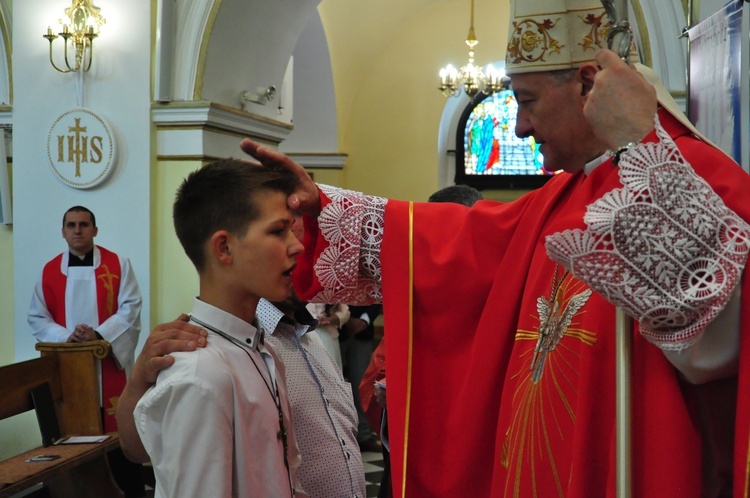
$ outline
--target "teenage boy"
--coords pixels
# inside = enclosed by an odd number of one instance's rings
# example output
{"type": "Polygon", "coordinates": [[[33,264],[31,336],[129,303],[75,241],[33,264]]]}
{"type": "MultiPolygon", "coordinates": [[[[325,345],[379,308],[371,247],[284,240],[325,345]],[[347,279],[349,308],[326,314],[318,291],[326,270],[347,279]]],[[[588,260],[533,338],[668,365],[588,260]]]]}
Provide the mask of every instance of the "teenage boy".
{"type": "Polygon", "coordinates": [[[137,404],[134,412],[136,428],[153,464],[156,480],[156,497],[208,496],[217,497],[307,497],[295,478],[300,461],[292,424],[282,365],[276,361],[253,320],[260,297],[281,302],[290,292],[292,271],[302,246],[291,230],[295,214],[286,206],[286,198],[294,190],[295,180],[285,172],[250,166],[241,161],[231,159],[210,164],[190,174],[178,190],[173,210],[175,230],[184,250],[199,272],[200,292],[193,305],[189,322],[208,330],[208,345],[192,353],[173,353],[175,364],[159,373],[156,383],[137,404]]]}

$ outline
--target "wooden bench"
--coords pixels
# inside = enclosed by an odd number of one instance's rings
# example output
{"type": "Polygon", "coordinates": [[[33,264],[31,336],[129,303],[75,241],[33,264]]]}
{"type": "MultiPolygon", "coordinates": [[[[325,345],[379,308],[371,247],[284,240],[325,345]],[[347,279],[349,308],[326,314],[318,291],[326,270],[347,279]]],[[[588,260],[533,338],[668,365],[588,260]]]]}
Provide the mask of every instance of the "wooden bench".
{"type": "MultiPolygon", "coordinates": [[[[45,382],[49,382],[62,435],[101,435],[103,431],[99,398],[96,360],[106,358],[111,352],[111,345],[104,340],[84,343],[38,343],[35,348],[42,353],[40,358],[0,367],[0,420],[35,409],[29,392],[45,382]]],[[[56,497],[104,497],[121,498],[125,496],[113,481],[106,454],[120,447],[116,433],[103,443],[91,444],[60,445],[36,448],[0,462],[0,498],[8,497],[42,483],[44,487],[39,496],[56,497]],[[26,462],[30,458],[39,455],[59,455],[59,459],[43,462],[26,462]]]]}

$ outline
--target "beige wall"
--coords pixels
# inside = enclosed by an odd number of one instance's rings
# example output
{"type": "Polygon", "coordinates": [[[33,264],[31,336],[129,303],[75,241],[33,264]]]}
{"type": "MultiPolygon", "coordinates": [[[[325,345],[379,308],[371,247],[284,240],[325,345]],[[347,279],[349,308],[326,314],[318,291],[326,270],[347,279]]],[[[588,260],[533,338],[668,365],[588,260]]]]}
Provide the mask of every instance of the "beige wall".
{"type": "MultiPolygon", "coordinates": [[[[468,55],[465,43],[469,25],[469,1],[457,0],[435,2],[420,13],[393,26],[391,34],[366,33],[373,47],[370,52],[358,50],[352,38],[359,35],[346,29],[346,16],[351,14],[350,0],[327,0],[319,6],[328,37],[337,95],[337,108],[341,151],[349,155],[344,174],[346,187],[374,194],[410,200],[424,200],[438,188],[437,136],[445,99],[437,89],[438,71],[448,63],[464,65],[468,55]]],[[[476,63],[482,65],[504,58],[507,27],[507,5],[503,2],[476,0],[474,29],[480,42],[476,50],[476,63]]]]}
{"type": "Polygon", "coordinates": [[[344,180],[344,169],[333,169],[313,168],[309,168],[308,171],[316,182],[328,185],[343,187],[345,187],[344,180]]]}
{"type": "Polygon", "coordinates": [[[189,173],[200,167],[200,161],[160,161],[155,168],[152,179],[152,206],[151,225],[152,229],[151,268],[151,290],[152,324],[158,324],[173,320],[182,313],[189,313],[192,305],[192,300],[198,293],[198,279],[196,270],[185,254],[175,234],[172,219],[172,205],[175,193],[181,182],[189,173]]]}
{"type": "MultiPolygon", "coordinates": [[[[0,341],[0,366],[9,364],[14,362],[14,329],[13,254],[13,232],[12,225],[0,225],[0,297],[0,341]]],[[[41,445],[41,437],[34,412],[30,411],[23,414],[0,421],[0,460],[10,457],[21,451],[41,445]]],[[[16,297],[23,300],[23,296],[16,297]]],[[[31,296],[27,296],[30,302],[31,296]]]]}

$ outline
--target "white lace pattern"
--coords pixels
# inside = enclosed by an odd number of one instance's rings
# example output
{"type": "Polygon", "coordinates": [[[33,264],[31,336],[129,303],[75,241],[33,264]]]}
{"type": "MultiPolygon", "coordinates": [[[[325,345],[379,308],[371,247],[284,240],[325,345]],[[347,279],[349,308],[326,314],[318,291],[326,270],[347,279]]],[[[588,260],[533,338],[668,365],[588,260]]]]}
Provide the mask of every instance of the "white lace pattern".
{"type": "Polygon", "coordinates": [[[549,236],[545,241],[548,255],[611,302],[639,321],[641,334],[663,350],[681,350],[696,342],[707,324],[722,310],[741,277],[750,246],[750,226],[734,213],[688,163],[656,118],[657,143],[642,143],[621,157],[618,174],[624,187],[611,191],[589,206],[585,215],[586,230],[569,230],[549,236]]]}
{"type": "Polygon", "coordinates": [[[382,301],[380,254],[383,234],[386,199],[324,185],[319,185],[320,189],[331,201],[321,212],[318,218],[318,225],[324,239],[329,245],[321,254],[314,266],[316,276],[324,290],[314,296],[314,302],[344,302],[348,304],[365,304],[382,301]]]}

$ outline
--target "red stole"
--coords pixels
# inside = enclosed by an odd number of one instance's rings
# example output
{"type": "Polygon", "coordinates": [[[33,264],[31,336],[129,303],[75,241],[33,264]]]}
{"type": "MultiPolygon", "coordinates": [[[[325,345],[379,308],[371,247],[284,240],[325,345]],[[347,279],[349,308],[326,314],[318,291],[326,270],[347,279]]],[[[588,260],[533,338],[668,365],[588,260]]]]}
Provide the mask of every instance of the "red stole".
{"type": "MultiPolygon", "coordinates": [[[[98,245],[101,261],[99,265],[94,271],[96,286],[97,309],[99,322],[97,326],[105,321],[117,311],[117,307],[121,273],[119,258],[116,254],[98,245]]],[[[60,254],[44,266],[42,280],[43,293],[46,305],[54,321],[59,325],[66,327],[65,299],[67,280],[67,275],[60,271],[63,254],[60,254]]],[[[125,371],[118,368],[112,355],[101,361],[101,379],[103,406],[103,420],[105,432],[117,432],[115,413],[117,403],[126,383],[125,371]]]]}

